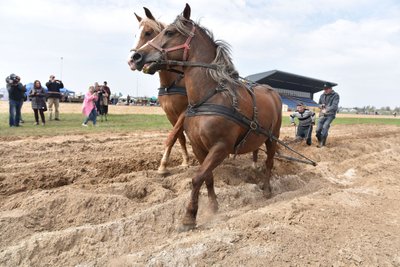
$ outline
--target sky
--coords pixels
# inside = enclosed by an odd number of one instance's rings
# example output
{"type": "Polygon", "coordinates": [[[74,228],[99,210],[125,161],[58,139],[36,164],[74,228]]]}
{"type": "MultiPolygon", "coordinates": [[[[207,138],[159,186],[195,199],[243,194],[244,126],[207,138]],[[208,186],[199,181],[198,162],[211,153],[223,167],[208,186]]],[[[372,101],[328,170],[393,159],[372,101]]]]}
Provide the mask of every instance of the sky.
{"type": "MultiPolygon", "coordinates": [[[[133,96],[156,96],[159,85],[158,75],[148,75],[130,70],[126,62],[139,26],[133,12],[145,17],[143,7],[147,7],[158,20],[170,23],[183,11],[186,1],[191,7],[191,18],[212,31],[216,39],[224,40],[231,45],[233,62],[242,77],[275,69],[317,79],[338,83],[334,89],[339,93],[342,107],[358,107],[369,106],[394,108],[400,105],[400,0],[243,0],[147,0],[0,0],[0,76],[4,80],[10,73],[16,73],[24,84],[39,80],[45,85],[51,73],[64,82],[65,87],[76,92],[86,92],[89,86],[97,82],[107,81],[112,91],[133,96]]],[[[319,94],[315,94],[314,100],[318,100],[319,94]]],[[[0,86],[5,87],[5,81],[0,86]]]]}

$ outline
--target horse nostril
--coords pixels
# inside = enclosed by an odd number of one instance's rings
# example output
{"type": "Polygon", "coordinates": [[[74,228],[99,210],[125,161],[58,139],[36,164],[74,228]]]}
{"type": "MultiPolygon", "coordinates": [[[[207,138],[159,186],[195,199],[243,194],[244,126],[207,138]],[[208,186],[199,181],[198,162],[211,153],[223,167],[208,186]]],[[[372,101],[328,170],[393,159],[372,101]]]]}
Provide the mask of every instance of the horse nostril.
{"type": "Polygon", "coordinates": [[[133,54],[132,59],[135,63],[137,63],[141,61],[142,59],[142,55],[139,53],[137,52],[133,54]]]}

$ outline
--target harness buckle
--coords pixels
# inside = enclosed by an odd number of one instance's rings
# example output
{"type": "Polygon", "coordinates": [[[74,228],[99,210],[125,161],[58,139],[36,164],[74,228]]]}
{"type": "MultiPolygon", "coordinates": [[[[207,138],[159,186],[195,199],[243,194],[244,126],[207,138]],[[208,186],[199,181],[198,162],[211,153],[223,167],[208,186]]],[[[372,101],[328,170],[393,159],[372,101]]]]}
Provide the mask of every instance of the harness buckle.
{"type": "Polygon", "coordinates": [[[255,131],[258,127],[258,125],[255,121],[251,121],[249,125],[250,129],[255,131]]]}

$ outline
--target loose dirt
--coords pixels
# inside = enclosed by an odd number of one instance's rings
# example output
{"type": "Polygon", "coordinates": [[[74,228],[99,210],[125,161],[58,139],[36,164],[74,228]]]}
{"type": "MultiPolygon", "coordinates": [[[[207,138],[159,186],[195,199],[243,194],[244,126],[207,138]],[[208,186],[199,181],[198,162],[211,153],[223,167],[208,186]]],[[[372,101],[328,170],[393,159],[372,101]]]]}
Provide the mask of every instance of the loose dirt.
{"type": "MultiPolygon", "coordinates": [[[[180,167],[181,159],[178,145],[174,146],[169,176],[161,177],[156,172],[160,160],[167,132],[138,132],[127,134],[94,134],[47,137],[32,137],[12,140],[0,139],[0,266],[307,266],[400,266],[400,130],[395,126],[357,125],[334,125],[331,129],[327,147],[320,149],[313,145],[309,147],[303,143],[292,146],[318,162],[318,167],[297,163],[275,160],[272,183],[273,197],[266,199],[258,185],[263,176],[265,156],[261,154],[257,169],[251,168],[251,154],[227,159],[215,170],[215,183],[220,209],[215,215],[207,211],[207,190],[202,187],[197,229],[183,233],[177,231],[190,195],[191,179],[198,166],[191,153],[191,166],[187,168],[180,167]]],[[[293,129],[285,126],[282,130],[283,139],[292,139],[293,129]]]]}

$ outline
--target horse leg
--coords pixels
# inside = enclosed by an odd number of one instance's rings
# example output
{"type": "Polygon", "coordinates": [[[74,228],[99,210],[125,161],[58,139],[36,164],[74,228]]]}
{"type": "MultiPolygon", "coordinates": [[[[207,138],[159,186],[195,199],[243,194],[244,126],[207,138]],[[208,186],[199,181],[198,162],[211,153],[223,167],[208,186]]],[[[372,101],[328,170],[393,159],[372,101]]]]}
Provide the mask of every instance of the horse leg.
{"type": "Polygon", "coordinates": [[[184,134],[183,131],[182,131],[178,137],[179,142],[181,146],[181,150],[182,158],[183,158],[181,166],[184,167],[188,167],[189,165],[189,156],[186,145],[186,139],[184,134]]]}
{"type": "Polygon", "coordinates": [[[214,184],[213,173],[211,172],[212,173],[208,176],[207,177],[205,181],[207,189],[208,194],[209,208],[212,211],[210,212],[216,213],[218,210],[218,204],[216,194],[214,188],[214,184]]]}
{"type": "Polygon", "coordinates": [[[167,170],[167,165],[169,160],[170,152],[171,154],[172,146],[170,145],[166,145],[166,148],[163,154],[163,156],[161,160],[160,165],[158,169],[158,173],[162,175],[169,173],[168,168],[167,170]]]}
{"type": "Polygon", "coordinates": [[[183,125],[185,117],[185,112],[184,112],[180,114],[177,121],[174,126],[174,130],[175,128],[177,132],[176,133],[178,137],[179,142],[181,146],[181,151],[183,160],[181,166],[186,167],[189,165],[189,156],[186,145],[186,140],[185,136],[183,132],[183,125]]]}
{"type": "Polygon", "coordinates": [[[277,142],[274,140],[267,139],[265,143],[267,150],[267,158],[265,163],[266,165],[266,169],[265,178],[262,189],[263,189],[265,197],[269,198],[271,195],[270,179],[272,175],[272,170],[274,162],[274,157],[276,150],[277,146],[277,142]]]}
{"type": "Polygon", "coordinates": [[[214,185],[212,172],[226,157],[229,154],[228,149],[226,149],[224,145],[215,145],[208,153],[204,159],[205,152],[194,151],[201,165],[196,175],[192,180],[192,189],[189,203],[186,209],[186,212],[182,222],[182,226],[181,230],[189,230],[194,228],[196,224],[196,218],[198,210],[198,202],[200,189],[203,183],[206,182],[208,193],[209,200],[209,204],[215,212],[218,208],[218,203],[216,199],[216,195],[214,189],[214,185]]]}
{"type": "Polygon", "coordinates": [[[258,149],[254,151],[253,150],[252,157],[253,161],[252,164],[252,168],[255,169],[257,168],[258,154],[259,149],[258,149]]]}
{"type": "Polygon", "coordinates": [[[167,164],[168,164],[170,155],[172,148],[176,141],[179,136],[179,135],[183,135],[183,124],[185,116],[184,113],[179,116],[178,120],[175,124],[173,129],[169,134],[166,141],[165,142],[166,149],[165,150],[158,169],[158,173],[164,175],[168,173],[167,164]]]}

